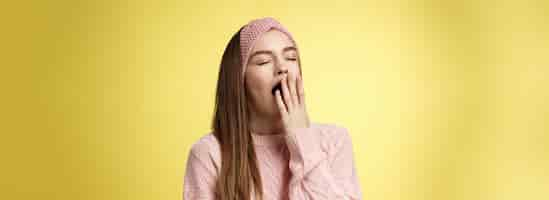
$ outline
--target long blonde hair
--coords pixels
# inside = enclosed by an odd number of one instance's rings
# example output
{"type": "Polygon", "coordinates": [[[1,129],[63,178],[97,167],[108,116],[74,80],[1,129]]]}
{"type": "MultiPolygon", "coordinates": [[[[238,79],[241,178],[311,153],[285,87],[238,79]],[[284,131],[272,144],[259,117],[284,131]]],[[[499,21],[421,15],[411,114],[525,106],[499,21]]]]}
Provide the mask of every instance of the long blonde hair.
{"type": "Polygon", "coordinates": [[[255,191],[256,199],[261,199],[263,193],[262,184],[251,134],[248,127],[248,118],[246,93],[243,79],[242,70],[243,70],[240,57],[240,29],[231,39],[226,48],[222,57],[216,91],[216,96],[214,114],[212,125],[213,132],[220,145],[221,153],[221,170],[217,180],[216,189],[216,199],[223,200],[250,200],[251,191],[255,191]]]}

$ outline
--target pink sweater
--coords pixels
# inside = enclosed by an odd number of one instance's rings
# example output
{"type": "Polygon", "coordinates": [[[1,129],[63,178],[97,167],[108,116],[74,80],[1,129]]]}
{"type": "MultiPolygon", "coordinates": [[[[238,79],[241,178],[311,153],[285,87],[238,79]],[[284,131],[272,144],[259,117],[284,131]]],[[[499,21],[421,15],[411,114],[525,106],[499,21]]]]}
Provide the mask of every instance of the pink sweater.
{"type": "MultiPolygon", "coordinates": [[[[288,199],[293,200],[300,200],[311,199],[315,200],[326,199],[332,200],[339,199],[348,199],[352,200],[361,199],[361,192],[355,169],[351,139],[346,128],[333,125],[312,123],[309,128],[298,129],[295,134],[260,135],[252,134],[259,163],[259,171],[263,182],[264,200],[288,199]]],[[[219,172],[221,161],[219,144],[211,132],[197,141],[192,147],[189,154],[184,182],[184,200],[207,199],[214,199],[215,181],[219,172]]]]}

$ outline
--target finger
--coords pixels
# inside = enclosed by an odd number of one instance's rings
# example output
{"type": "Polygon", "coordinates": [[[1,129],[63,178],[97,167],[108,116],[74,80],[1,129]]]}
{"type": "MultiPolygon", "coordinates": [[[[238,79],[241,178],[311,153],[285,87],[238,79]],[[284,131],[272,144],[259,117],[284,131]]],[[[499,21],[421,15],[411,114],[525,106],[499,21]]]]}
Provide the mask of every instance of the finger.
{"type": "Polygon", "coordinates": [[[286,106],[285,106],[280,93],[280,90],[276,90],[275,95],[277,106],[279,111],[282,116],[284,116],[288,113],[287,112],[286,106]]]}
{"type": "Polygon", "coordinates": [[[304,98],[304,90],[302,76],[300,76],[302,75],[298,76],[297,84],[298,96],[298,101],[300,105],[303,105],[305,101],[304,98]]]}
{"type": "Polygon", "coordinates": [[[292,111],[293,105],[291,99],[289,90],[287,81],[288,77],[289,76],[285,76],[285,78],[281,81],[282,83],[282,90],[283,98],[284,102],[287,107],[287,111],[290,112],[292,111]]]}
{"type": "Polygon", "coordinates": [[[291,75],[288,78],[289,86],[290,96],[292,101],[292,105],[298,105],[298,99],[296,83],[297,76],[293,74],[289,74],[291,75]]]}

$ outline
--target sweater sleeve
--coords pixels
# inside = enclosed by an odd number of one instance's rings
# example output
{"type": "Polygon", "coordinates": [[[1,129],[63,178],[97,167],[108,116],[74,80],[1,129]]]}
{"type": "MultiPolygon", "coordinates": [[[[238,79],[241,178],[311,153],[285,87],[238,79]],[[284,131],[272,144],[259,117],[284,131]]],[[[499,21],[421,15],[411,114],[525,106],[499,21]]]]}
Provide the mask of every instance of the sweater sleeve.
{"type": "Polygon", "coordinates": [[[184,200],[211,200],[215,199],[215,182],[217,178],[216,168],[212,159],[207,159],[211,157],[206,149],[208,147],[203,144],[198,144],[194,145],[189,154],[187,161],[186,170],[184,178],[184,182],[183,197],[184,200]]]}
{"type": "Polygon", "coordinates": [[[289,194],[290,200],[303,200],[336,199],[357,200],[361,199],[361,192],[354,164],[354,158],[351,139],[348,133],[347,129],[338,127],[326,129],[310,127],[297,129],[287,135],[286,140],[290,156],[289,167],[292,173],[289,188],[289,194]]]}

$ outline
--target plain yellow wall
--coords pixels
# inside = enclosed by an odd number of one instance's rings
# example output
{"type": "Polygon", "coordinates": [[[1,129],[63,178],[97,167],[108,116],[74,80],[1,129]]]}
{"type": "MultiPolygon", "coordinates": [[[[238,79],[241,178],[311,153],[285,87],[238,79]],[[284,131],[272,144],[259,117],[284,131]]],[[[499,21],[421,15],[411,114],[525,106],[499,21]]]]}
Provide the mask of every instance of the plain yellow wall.
{"type": "Polygon", "coordinates": [[[277,18],[293,33],[301,50],[309,112],[313,121],[339,124],[349,128],[352,135],[357,168],[364,199],[389,200],[461,199],[474,200],[549,199],[549,14],[549,1],[492,1],[488,0],[446,1],[288,1],[217,1],[158,0],[152,1],[45,1],[9,3],[1,8],[2,27],[1,92],[0,199],[181,199],[183,177],[189,148],[199,138],[208,132],[213,109],[214,92],[221,55],[229,39],[242,25],[255,18],[269,16],[277,18]]]}

